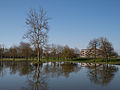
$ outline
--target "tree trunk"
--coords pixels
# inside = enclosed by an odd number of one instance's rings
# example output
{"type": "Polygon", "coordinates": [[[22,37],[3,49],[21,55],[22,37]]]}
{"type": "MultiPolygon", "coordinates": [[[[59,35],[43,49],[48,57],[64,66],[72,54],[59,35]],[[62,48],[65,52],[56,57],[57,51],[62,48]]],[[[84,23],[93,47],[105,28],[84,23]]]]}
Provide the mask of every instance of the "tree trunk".
{"type": "Polygon", "coordinates": [[[2,53],[1,55],[1,61],[2,59],[2,53]]]}
{"type": "Polygon", "coordinates": [[[40,50],[39,43],[37,47],[38,51],[37,49],[38,54],[37,52],[38,56],[37,54],[38,60],[40,63],[40,50]]]}
{"type": "Polygon", "coordinates": [[[94,51],[94,62],[96,62],[96,46],[95,44],[94,51]]]}
{"type": "Polygon", "coordinates": [[[38,60],[40,63],[40,50],[38,48],[38,60]]]}

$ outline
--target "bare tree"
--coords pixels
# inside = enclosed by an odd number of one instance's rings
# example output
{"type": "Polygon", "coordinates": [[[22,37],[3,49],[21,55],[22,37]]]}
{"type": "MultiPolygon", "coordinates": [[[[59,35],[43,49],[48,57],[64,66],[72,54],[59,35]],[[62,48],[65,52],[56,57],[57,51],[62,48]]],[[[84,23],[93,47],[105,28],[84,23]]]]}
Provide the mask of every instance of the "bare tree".
{"type": "Polygon", "coordinates": [[[99,53],[97,53],[99,45],[100,45],[99,40],[100,39],[94,39],[90,41],[88,47],[89,51],[89,55],[93,57],[94,59],[94,61],[96,61],[97,55],[99,53]]]}
{"type": "Polygon", "coordinates": [[[97,39],[93,39],[91,42],[90,40],[88,48],[89,50],[89,55],[92,55],[92,58],[93,56],[95,61],[97,56],[101,56],[103,60],[109,61],[108,60],[112,57],[117,57],[118,56],[116,52],[115,52],[113,47],[111,43],[109,42],[107,38],[103,37],[97,39]]]}
{"type": "Polygon", "coordinates": [[[32,48],[31,48],[29,43],[21,42],[20,41],[20,46],[19,47],[21,51],[22,56],[26,58],[27,60],[30,56],[31,57],[33,50],[32,52],[32,48]]]}
{"type": "Polygon", "coordinates": [[[59,45],[57,45],[57,51],[56,49],[57,57],[58,61],[60,58],[62,58],[62,52],[64,48],[63,46],[59,45]]]}
{"type": "Polygon", "coordinates": [[[51,55],[53,59],[58,58],[56,57],[57,55],[57,48],[55,44],[52,44],[51,47],[51,55]]]}
{"type": "Polygon", "coordinates": [[[76,58],[80,57],[80,50],[78,48],[74,48],[74,51],[75,57],[78,57],[76,58]]]}
{"type": "Polygon", "coordinates": [[[50,45],[46,45],[45,49],[44,50],[44,55],[47,59],[48,60],[49,60],[51,48],[50,49],[50,45]]]}
{"type": "Polygon", "coordinates": [[[0,45],[0,59],[4,58],[3,57],[4,49],[4,45],[0,45]]]}
{"type": "Polygon", "coordinates": [[[49,17],[48,19],[46,12],[42,9],[44,8],[40,8],[40,10],[38,13],[35,9],[31,9],[28,14],[28,17],[26,19],[26,25],[30,26],[29,27],[29,28],[28,32],[25,34],[24,38],[28,38],[30,41],[33,46],[34,44],[34,46],[37,50],[38,61],[40,61],[40,56],[41,58],[40,54],[41,56],[40,52],[40,48],[44,47],[45,44],[46,46],[48,34],[49,28],[48,23],[49,17]]]}
{"type": "Polygon", "coordinates": [[[107,38],[101,37],[100,40],[100,44],[101,42],[100,48],[103,59],[106,59],[106,61],[109,59],[111,59],[109,58],[113,56],[115,52],[114,53],[114,49],[112,45],[108,40],[107,38]]]}
{"type": "Polygon", "coordinates": [[[15,47],[16,46],[12,47],[9,49],[9,50],[11,58],[13,58],[14,61],[16,56],[17,58],[17,51],[15,47]]]}
{"type": "Polygon", "coordinates": [[[64,46],[64,49],[62,51],[62,58],[63,56],[66,61],[68,59],[69,60],[75,57],[74,50],[75,49],[69,48],[69,46],[64,46]]]}

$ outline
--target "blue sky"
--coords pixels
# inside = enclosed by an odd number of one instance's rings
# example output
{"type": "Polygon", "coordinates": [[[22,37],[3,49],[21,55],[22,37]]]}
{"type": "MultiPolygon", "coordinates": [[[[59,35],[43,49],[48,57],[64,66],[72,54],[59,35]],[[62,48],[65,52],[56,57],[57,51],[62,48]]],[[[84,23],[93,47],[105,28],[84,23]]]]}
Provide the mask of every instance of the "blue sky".
{"type": "Polygon", "coordinates": [[[9,47],[13,45],[18,45],[20,41],[26,41],[22,39],[22,37],[25,33],[27,30],[25,23],[25,18],[27,17],[27,13],[30,8],[40,9],[38,8],[43,7],[46,12],[47,12],[48,16],[52,18],[49,23],[50,27],[49,38],[49,43],[51,43],[63,45],[68,45],[71,47],[76,47],[80,49],[88,47],[87,46],[89,41],[94,38],[102,37],[107,37],[113,44],[113,45],[118,52],[120,51],[120,38],[119,40],[120,32],[120,0],[0,0],[0,44],[5,44],[6,47],[9,47]]]}

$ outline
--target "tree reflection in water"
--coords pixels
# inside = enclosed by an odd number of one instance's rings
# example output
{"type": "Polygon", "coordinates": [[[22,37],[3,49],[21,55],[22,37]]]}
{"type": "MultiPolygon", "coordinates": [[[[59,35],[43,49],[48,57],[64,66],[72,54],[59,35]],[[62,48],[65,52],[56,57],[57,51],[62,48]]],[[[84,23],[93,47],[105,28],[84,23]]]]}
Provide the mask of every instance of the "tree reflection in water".
{"type": "Polygon", "coordinates": [[[92,83],[93,81],[95,84],[99,84],[103,86],[104,86],[110,83],[110,82],[114,77],[115,73],[119,70],[118,69],[116,66],[112,65],[110,65],[106,64],[100,65],[95,64],[91,66],[87,66],[88,70],[88,76],[92,83]]]}
{"type": "Polygon", "coordinates": [[[48,88],[48,79],[52,78],[56,78],[60,76],[63,76],[68,77],[71,72],[75,72],[79,71],[79,68],[77,66],[79,65],[72,63],[64,63],[58,62],[60,63],[54,62],[52,63],[45,63],[37,64],[33,66],[34,70],[31,74],[29,74],[28,78],[28,82],[30,87],[28,88],[31,90],[47,90],[48,88]]]}
{"type": "Polygon", "coordinates": [[[0,77],[3,77],[5,73],[4,72],[4,67],[2,62],[0,62],[0,77]]]}
{"type": "Polygon", "coordinates": [[[60,66],[62,66],[62,70],[63,72],[65,77],[69,77],[69,74],[72,72],[78,72],[79,71],[81,67],[78,67],[78,64],[72,63],[65,63],[60,66]]]}
{"type": "Polygon", "coordinates": [[[29,89],[27,90],[47,90],[48,89],[47,84],[47,78],[42,68],[43,64],[42,66],[42,62],[41,64],[37,64],[33,67],[34,69],[32,73],[28,75],[28,81],[27,81],[29,85],[29,89]]]}
{"type": "Polygon", "coordinates": [[[9,71],[10,74],[13,75],[11,74],[16,74],[18,72],[20,76],[24,75],[28,75],[32,70],[31,66],[30,66],[29,62],[15,62],[11,61],[7,62],[0,62],[0,75],[3,74],[5,74],[2,76],[5,76],[7,74],[3,72],[8,72],[9,71]],[[6,70],[7,69],[8,69],[10,70],[6,70]]]}
{"type": "Polygon", "coordinates": [[[21,76],[25,76],[26,82],[24,82],[25,84],[26,85],[20,88],[23,90],[47,90],[49,88],[48,85],[48,80],[52,78],[57,78],[61,76],[63,76],[67,78],[70,76],[70,73],[75,72],[76,72],[80,71],[81,67],[77,63],[73,63],[59,62],[54,62],[42,63],[42,62],[39,64],[31,64],[28,62],[18,62],[14,61],[16,62],[10,61],[12,62],[7,63],[9,62],[0,62],[0,77],[5,76],[8,72],[10,75],[14,75],[16,74],[20,76],[21,78],[21,76]]]}

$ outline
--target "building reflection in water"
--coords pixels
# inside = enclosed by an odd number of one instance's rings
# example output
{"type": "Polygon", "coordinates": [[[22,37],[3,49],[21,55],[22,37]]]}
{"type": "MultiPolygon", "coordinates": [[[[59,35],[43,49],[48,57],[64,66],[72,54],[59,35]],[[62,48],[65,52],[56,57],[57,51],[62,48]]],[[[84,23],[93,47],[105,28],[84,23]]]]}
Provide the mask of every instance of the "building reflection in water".
{"type": "Polygon", "coordinates": [[[114,78],[115,74],[118,70],[118,68],[117,67],[113,65],[103,64],[95,64],[93,65],[89,65],[87,66],[88,70],[87,74],[88,72],[88,78],[91,80],[89,81],[96,83],[94,84],[98,84],[104,86],[110,83],[113,78],[114,78]]]}

